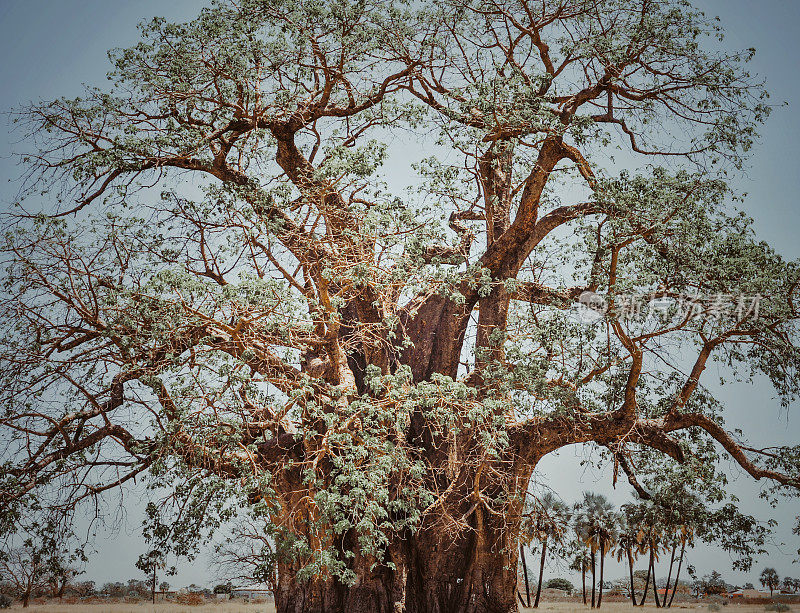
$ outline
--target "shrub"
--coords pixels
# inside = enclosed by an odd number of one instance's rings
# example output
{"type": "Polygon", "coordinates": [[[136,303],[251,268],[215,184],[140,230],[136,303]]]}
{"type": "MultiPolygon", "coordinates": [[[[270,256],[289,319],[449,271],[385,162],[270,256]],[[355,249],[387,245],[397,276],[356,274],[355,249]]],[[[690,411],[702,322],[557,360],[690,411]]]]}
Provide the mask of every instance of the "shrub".
{"type": "Polygon", "coordinates": [[[205,603],[205,599],[202,595],[193,593],[186,594],[181,594],[177,596],[176,601],[178,604],[192,606],[196,606],[201,605],[205,603]]]}
{"type": "Polygon", "coordinates": [[[9,597],[3,594],[0,594],[0,609],[7,609],[11,607],[12,601],[9,597]]]}
{"type": "Polygon", "coordinates": [[[558,589],[566,591],[568,594],[572,594],[575,588],[571,582],[566,579],[562,578],[555,578],[550,580],[546,584],[546,588],[558,589]]]}

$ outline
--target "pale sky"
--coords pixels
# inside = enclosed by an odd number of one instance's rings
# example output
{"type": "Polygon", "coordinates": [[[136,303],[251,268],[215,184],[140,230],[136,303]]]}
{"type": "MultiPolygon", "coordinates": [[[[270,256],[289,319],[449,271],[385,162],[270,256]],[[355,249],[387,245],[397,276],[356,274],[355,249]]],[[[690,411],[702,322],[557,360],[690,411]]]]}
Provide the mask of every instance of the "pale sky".
{"type": "MultiPolygon", "coordinates": [[[[27,101],[81,94],[81,83],[102,86],[110,66],[105,56],[108,48],[131,45],[137,41],[136,23],[141,19],[158,15],[177,20],[191,18],[202,3],[188,0],[146,0],[109,2],[105,0],[0,0],[0,109],[4,111],[27,101]]],[[[800,190],[800,173],[797,168],[800,137],[800,86],[797,73],[800,44],[797,33],[800,22],[800,2],[788,0],[705,0],[697,3],[708,12],[719,15],[728,34],[725,45],[732,49],[757,48],[751,71],[766,77],[773,103],[788,102],[788,106],[777,108],[762,131],[763,138],[754,151],[746,177],[738,178],[735,188],[750,193],[744,208],[754,218],[759,236],[773,245],[785,258],[800,258],[800,207],[796,201],[800,190]]],[[[732,490],[741,498],[741,509],[765,521],[773,516],[781,524],[776,533],[776,542],[748,575],[732,572],[725,552],[701,546],[688,554],[688,562],[697,566],[701,574],[717,568],[729,582],[756,581],[762,566],[774,566],[780,575],[800,576],[800,568],[792,564],[800,539],[791,534],[791,520],[800,510],[785,504],[772,510],[757,498],[758,485],[731,466],[732,490]]],[[[756,385],[725,388],[719,396],[728,403],[727,422],[741,426],[754,443],[797,443],[800,439],[798,406],[782,411],[769,384],[763,381],[756,385]]],[[[133,564],[146,547],[138,531],[141,520],[140,492],[131,490],[123,497],[126,519],[115,533],[101,529],[85,576],[99,583],[141,576],[133,564]]],[[[588,489],[605,493],[618,505],[631,498],[625,484],[612,491],[609,472],[580,468],[579,461],[586,450],[566,449],[558,455],[545,458],[537,469],[537,478],[553,487],[569,504],[588,489]]],[[[11,203],[16,193],[13,180],[19,174],[9,157],[16,135],[9,133],[10,125],[4,122],[0,148],[0,211],[11,203]]],[[[179,576],[167,579],[174,585],[210,583],[207,558],[191,563],[179,563],[179,576]]],[[[607,567],[606,576],[613,579],[625,572],[614,562],[607,567]]],[[[703,382],[711,387],[716,376],[711,368],[703,382]]],[[[555,567],[545,573],[547,577],[567,575],[555,567]]]]}

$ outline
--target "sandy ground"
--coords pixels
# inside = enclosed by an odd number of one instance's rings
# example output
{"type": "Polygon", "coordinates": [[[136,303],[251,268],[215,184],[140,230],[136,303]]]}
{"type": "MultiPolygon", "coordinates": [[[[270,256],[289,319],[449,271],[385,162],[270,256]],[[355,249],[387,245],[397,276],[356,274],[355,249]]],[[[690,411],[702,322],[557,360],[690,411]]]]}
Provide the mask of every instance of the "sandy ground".
{"type": "Polygon", "coordinates": [[[27,611],[31,613],[275,613],[274,604],[250,604],[233,601],[218,603],[213,603],[197,606],[180,605],[172,603],[142,604],[114,603],[105,604],[99,603],[90,603],[64,604],[52,603],[36,605],[32,604],[26,609],[22,608],[21,604],[15,603],[10,610],[27,611]]]}
{"type": "MultiPolygon", "coordinates": [[[[230,601],[221,603],[213,603],[200,606],[191,606],[168,603],[153,604],[127,604],[123,603],[95,604],[33,604],[26,610],[32,613],[235,613],[275,613],[273,604],[250,604],[230,601]]],[[[541,602],[538,611],[557,611],[566,613],[572,611],[590,611],[589,607],[574,602],[541,602]]],[[[765,611],[764,605],[751,605],[732,604],[719,607],[720,613],[752,613],[765,611]]],[[[609,613],[634,613],[642,608],[634,608],[628,603],[607,602],[603,604],[601,611],[609,613]]],[[[692,603],[675,603],[671,609],[678,611],[688,609],[702,611],[709,611],[708,604],[692,603]]],[[[24,611],[20,604],[16,603],[10,610],[24,611]]],[[[536,609],[520,608],[521,613],[537,611],[536,609]]],[[[800,611],[800,605],[793,605],[791,611],[800,611]]],[[[644,609],[656,609],[651,602],[644,609]]]]}
{"type": "MultiPolygon", "coordinates": [[[[656,609],[654,603],[650,602],[643,607],[634,607],[628,602],[623,603],[617,602],[604,603],[598,612],[615,613],[634,613],[643,609],[656,609]]],[[[589,607],[585,607],[581,604],[572,602],[541,602],[538,611],[558,611],[562,612],[577,611],[592,611],[589,607]]],[[[719,613],[763,613],[766,605],[754,605],[732,604],[725,605],[719,604],[719,613]]],[[[688,610],[709,611],[709,603],[681,603],[675,602],[671,608],[674,611],[688,610]]],[[[536,611],[536,609],[520,608],[520,611],[526,613],[536,611]]],[[[791,611],[800,611],[800,605],[792,605],[791,611]]]]}

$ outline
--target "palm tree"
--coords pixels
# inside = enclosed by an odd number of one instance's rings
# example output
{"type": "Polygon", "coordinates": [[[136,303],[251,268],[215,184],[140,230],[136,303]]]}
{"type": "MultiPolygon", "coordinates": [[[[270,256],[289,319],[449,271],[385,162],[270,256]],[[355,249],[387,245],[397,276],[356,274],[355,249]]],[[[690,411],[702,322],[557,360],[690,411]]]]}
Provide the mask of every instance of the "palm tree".
{"type": "MultiPolygon", "coordinates": [[[[540,566],[537,588],[533,607],[538,609],[543,579],[543,573],[549,544],[553,542],[559,543],[563,541],[569,522],[569,507],[548,491],[541,498],[534,500],[524,522],[524,533],[540,541],[541,545],[540,566]]],[[[530,600],[528,596],[528,606],[530,606],[530,600]]]]}
{"type": "Polygon", "coordinates": [[[660,551],[660,544],[662,525],[661,516],[664,509],[650,501],[643,501],[637,504],[628,504],[623,507],[627,522],[631,531],[635,531],[635,535],[626,536],[626,541],[632,548],[632,557],[641,555],[648,554],[648,565],[643,594],[637,605],[644,606],[652,578],[656,606],[660,608],[660,602],[658,598],[655,575],[655,563],[658,559],[660,551]]]}
{"type": "MultiPolygon", "coordinates": [[[[674,599],[684,558],[686,546],[693,547],[695,535],[699,529],[701,529],[707,515],[704,505],[695,497],[691,497],[691,500],[687,497],[688,504],[683,504],[680,513],[681,520],[678,527],[677,540],[680,544],[680,551],[677,569],[672,587],[672,591],[666,606],[670,608],[674,599]]],[[[669,576],[668,581],[667,589],[669,589],[669,576]]],[[[673,557],[675,551],[673,547],[673,557]]]]}
{"type": "Polygon", "coordinates": [[[527,564],[525,554],[524,546],[523,542],[520,542],[520,558],[522,566],[524,580],[526,593],[526,600],[523,600],[521,595],[517,592],[520,602],[523,606],[530,607],[531,603],[530,598],[530,589],[527,564]]]}
{"type": "Polygon", "coordinates": [[[762,570],[761,574],[759,579],[762,586],[770,588],[770,597],[772,597],[773,591],[780,583],[780,579],[777,573],[774,568],[769,567],[762,570]]]}
{"type": "Polygon", "coordinates": [[[617,516],[612,505],[603,495],[585,492],[583,501],[576,506],[575,530],[578,537],[589,549],[591,555],[590,559],[592,574],[592,608],[601,606],[602,600],[602,588],[605,555],[613,545],[616,539],[617,516]],[[596,556],[598,551],[600,552],[600,580],[599,599],[595,599],[596,556]]]}
{"type": "Polygon", "coordinates": [[[582,596],[583,604],[587,605],[586,588],[586,571],[589,566],[589,557],[582,542],[577,542],[575,549],[576,551],[572,559],[569,569],[575,571],[580,572],[582,577],[582,596]]]}
{"type": "Polygon", "coordinates": [[[634,575],[634,559],[638,556],[641,551],[641,539],[642,533],[641,529],[634,519],[634,514],[630,512],[634,505],[627,504],[622,507],[622,513],[619,519],[619,530],[617,540],[617,553],[616,558],[618,562],[622,562],[622,558],[627,558],[630,581],[630,594],[633,606],[637,605],[635,590],[634,575]]]}

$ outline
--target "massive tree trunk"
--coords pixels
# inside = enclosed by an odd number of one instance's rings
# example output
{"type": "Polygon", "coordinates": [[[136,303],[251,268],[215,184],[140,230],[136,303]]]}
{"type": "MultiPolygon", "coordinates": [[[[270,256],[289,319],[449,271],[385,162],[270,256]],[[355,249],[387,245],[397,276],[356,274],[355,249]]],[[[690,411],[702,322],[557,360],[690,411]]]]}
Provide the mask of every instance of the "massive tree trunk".
{"type": "MultiPolygon", "coordinates": [[[[337,579],[317,577],[301,581],[296,575],[305,562],[284,560],[279,565],[275,599],[277,613],[517,613],[517,568],[519,551],[518,536],[521,502],[505,502],[488,511],[484,499],[473,495],[480,480],[480,468],[459,481],[462,486],[454,489],[446,513],[430,515],[414,533],[396,534],[387,549],[387,559],[381,561],[358,554],[351,558],[343,557],[356,579],[350,586],[337,579]],[[461,521],[448,524],[454,515],[461,521]]],[[[509,489],[519,489],[516,484],[527,483],[530,476],[529,469],[509,478],[511,484],[495,491],[482,490],[487,499],[509,489]]],[[[356,535],[348,533],[336,546],[344,551],[357,551],[356,535]]],[[[513,474],[517,469],[508,467],[507,475],[513,474]]]]}
{"type": "Polygon", "coordinates": [[[413,556],[406,586],[405,613],[516,613],[518,609],[516,602],[516,548],[504,551],[499,548],[492,529],[480,528],[474,532],[462,535],[454,541],[441,534],[425,533],[414,539],[413,556]]]}
{"type": "Polygon", "coordinates": [[[498,547],[497,534],[493,528],[485,526],[453,538],[440,532],[426,529],[408,539],[404,559],[393,558],[396,569],[391,570],[385,565],[370,566],[366,560],[353,566],[358,579],[354,585],[347,586],[334,579],[297,580],[297,566],[280,564],[278,574],[278,587],[275,598],[277,613],[517,613],[516,594],[517,579],[515,550],[504,550],[498,547]]]}
{"type": "Polygon", "coordinates": [[[332,579],[323,579],[315,578],[307,580],[298,580],[297,575],[298,567],[294,564],[278,563],[278,573],[277,588],[275,598],[276,612],[281,613],[334,613],[343,612],[343,597],[344,587],[332,579]]]}

